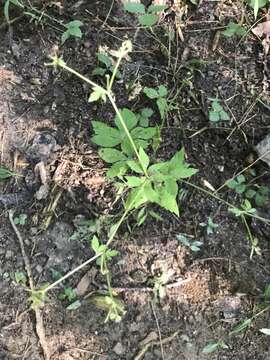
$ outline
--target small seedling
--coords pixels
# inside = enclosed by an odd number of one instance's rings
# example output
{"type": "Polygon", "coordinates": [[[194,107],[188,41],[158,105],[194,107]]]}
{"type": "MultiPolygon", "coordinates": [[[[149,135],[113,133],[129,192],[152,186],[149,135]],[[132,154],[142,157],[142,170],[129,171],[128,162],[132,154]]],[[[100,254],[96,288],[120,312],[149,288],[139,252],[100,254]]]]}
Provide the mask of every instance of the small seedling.
{"type": "Polygon", "coordinates": [[[58,298],[61,300],[65,300],[66,299],[70,302],[76,299],[77,298],[77,294],[75,290],[76,289],[74,289],[70,287],[64,287],[63,291],[59,294],[58,298]]]}
{"type": "Polygon", "coordinates": [[[219,340],[218,342],[214,343],[210,343],[205,346],[202,351],[202,353],[207,354],[213,353],[214,352],[218,350],[224,349],[228,349],[229,348],[223,340],[219,340]]]}
{"type": "Polygon", "coordinates": [[[236,193],[241,194],[242,194],[246,191],[247,187],[246,183],[246,179],[244,175],[239,175],[235,179],[227,181],[227,186],[231,189],[233,189],[236,193]]]}
{"type": "Polygon", "coordinates": [[[15,176],[18,174],[11,172],[11,171],[4,167],[0,167],[0,181],[1,181],[5,180],[13,176],[15,176]]]}
{"type": "Polygon", "coordinates": [[[159,17],[157,14],[163,11],[168,7],[164,5],[152,5],[147,8],[142,4],[141,3],[129,2],[131,3],[126,3],[124,6],[125,10],[131,13],[139,15],[138,16],[138,18],[140,25],[148,27],[150,27],[154,25],[158,22],[159,17]]]}
{"type": "Polygon", "coordinates": [[[19,216],[14,218],[14,222],[17,226],[18,225],[24,226],[26,223],[27,218],[27,214],[20,214],[19,216]]]}
{"type": "Polygon", "coordinates": [[[82,32],[80,28],[83,24],[82,22],[78,20],[75,20],[70,22],[65,25],[66,29],[66,31],[62,34],[61,41],[63,45],[70,37],[74,37],[81,38],[82,36],[82,32]]]}
{"type": "Polygon", "coordinates": [[[15,280],[16,282],[24,287],[26,287],[27,279],[27,278],[24,272],[15,272],[14,276],[15,278],[15,280]]]}
{"type": "Polygon", "coordinates": [[[249,199],[254,199],[257,206],[263,206],[267,204],[269,195],[269,188],[265,186],[259,186],[256,188],[248,189],[245,194],[245,196],[249,199]]]}
{"type": "Polygon", "coordinates": [[[215,229],[218,227],[218,224],[215,224],[212,219],[213,218],[209,217],[207,223],[200,223],[199,225],[203,227],[206,227],[207,234],[210,235],[208,234],[213,234],[215,229]]]}
{"type": "Polygon", "coordinates": [[[237,217],[248,214],[251,215],[255,214],[256,213],[256,209],[251,207],[253,206],[251,204],[246,198],[243,203],[242,205],[241,203],[241,208],[229,208],[230,213],[231,212],[237,217]]]}
{"type": "Polygon", "coordinates": [[[227,26],[225,30],[221,33],[226,37],[238,36],[242,36],[245,35],[246,32],[244,28],[239,24],[232,22],[230,22],[227,26]]]}
{"type": "Polygon", "coordinates": [[[229,115],[224,109],[220,103],[220,100],[211,98],[209,99],[212,103],[211,104],[211,108],[209,112],[209,119],[211,122],[228,121],[230,120],[230,116],[229,115]]]}
{"type": "Polygon", "coordinates": [[[189,248],[190,248],[191,251],[196,252],[200,251],[203,244],[202,242],[198,241],[190,241],[185,234],[178,234],[176,237],[179,242],[185,246],[189,248]]]}
{"type": "Polygon", "coordinates": [[[105,295],[106,296],[99,295],[97,295],[90,298],[90,301],[95,304],[96,307],[102,310],[108,311],[107,312],[107,316],[105,320],[105,324],[109,320],[116,322],[120,322],[125,314],[126,312],[123,305],[121,301],[113,296],[109,296],[105,295]]]}
{"type": "Polygon", "coordinates": [[[168,279],[165,273],[164,273],[159,276],[155,276],[154,278],[148,280],[149,285],[153,285],[154,301],[154,302],[158,302],[159,298],[160,300],[163,299],[166,295],[166,286],[165,286],[168,280],[168,279]]]}
{"type": "Polygon", "coordinates": [[[146,87],[144,88],[144,92],[149,99],[156,100],[156,103],[160,113],[161,119],[164,120],[166,114],[170,109],[170,107],[167,100],[168,91],[166,87],[167,86],[161,85],[157,88],[158,89],[146,87]]]}
{"type": "Polygon", "coordinates": [[[96,264],[100,266],[100,270],[103,275],[107,274],[108,272],[107,262],[111,260],[111,259],[119,254],[118,251],[109,249],[105,244],[101,244],[96,236],[93,236],[91,243],[91,246],[93,250],[96,254],[101,254],[101,256],[96,260],[96,264]]]}

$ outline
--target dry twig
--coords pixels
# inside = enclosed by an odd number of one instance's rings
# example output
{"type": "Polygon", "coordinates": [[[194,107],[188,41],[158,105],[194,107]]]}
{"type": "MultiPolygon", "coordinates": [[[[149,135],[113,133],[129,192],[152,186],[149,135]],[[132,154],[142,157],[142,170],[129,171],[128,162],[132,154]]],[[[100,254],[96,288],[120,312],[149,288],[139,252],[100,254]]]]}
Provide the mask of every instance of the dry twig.
{"type": "MultiPolygon", "coordinates": [[[[23,240],[21,235],[17,227],[14,222],[13,217],[13,210],[9,210],[9,220],[16,235],[19,242],[21,251],[23,258],[25,266],[25,268],[28,278],[30,289],[32,292],[35,291],[33,278],[31,269],[31,265],[28,257],[26,253],[23,240]]],[[[42,313],[40,309],[38,308],[34,308],[35,315],[36,321],[36,332],[40,342],[40,344],[42,348],[45,360],[49,360],[50,358],[50,353],[46,339],[43,321],[42,313]]]]}

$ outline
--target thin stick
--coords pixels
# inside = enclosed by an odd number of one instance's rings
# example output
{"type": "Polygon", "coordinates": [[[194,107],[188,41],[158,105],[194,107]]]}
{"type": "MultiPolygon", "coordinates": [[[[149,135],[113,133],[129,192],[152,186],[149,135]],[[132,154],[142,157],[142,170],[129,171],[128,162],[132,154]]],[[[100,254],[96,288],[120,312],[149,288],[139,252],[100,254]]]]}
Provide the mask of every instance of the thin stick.
{"type": "MultiPolygon", "coordinates": [[[[31,292],[35,291],[33,278],[31,269],[31,265],[28,257],[26,253],[23,240],[21,235],[17,227],[14,222],[13,217],[13,210],[9,210],[9,220],[19,242],[21,251],[23,258],[28,279],[31,292]]],[[[42,314],[39,308],[34,308],[35,315],[36,319],[36,333],[37,333],[44,356],[45,360],[49,360],[50,358],[50,353],[46,339],[44,327],[42,314]]]]}
{"type": "Polygon", "coordinates": [[[160,345],[161,351],[162,359],[165,360],[164,355],[164,350],[162,342],[162,338],[160,329],[159,324],[156,313],[154,307],[152,300],[151,303],[151,308],[156,322],[159,338],[160,345]]]}
{"type": "MultiPolygon", "coordinates": [[[[151,342],[147,343],[135,357],[134,360],[141,360],[144,356],[144,355],[148,350],[150,346],[158,345],[161,343],[158,341],[149,341],[151,342]]],[[[179,333],[179,331],[177,331],[170,336],[166,338],[165,338],[161,341],[162,345],[164,345],[172,341],[179,333]]]]}

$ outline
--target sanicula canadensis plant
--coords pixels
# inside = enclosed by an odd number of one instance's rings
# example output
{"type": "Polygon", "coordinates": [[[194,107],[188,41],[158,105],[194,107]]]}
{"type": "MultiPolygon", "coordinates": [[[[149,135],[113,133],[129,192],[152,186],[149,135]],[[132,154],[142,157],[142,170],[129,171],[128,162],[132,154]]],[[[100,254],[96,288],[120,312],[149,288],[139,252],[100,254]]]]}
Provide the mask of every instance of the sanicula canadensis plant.
{"type": "MultiPolygon", "coordinates": [[[[101,100],[105,102],[109,100],[115,113],[115,127],[111,127],[101,121],[92,121],[94,133],[92,141],[100,147],[99,154],[104,161],[108,163],[110,167],[107,173],[108,177],[114,179],[118,193],[123,194],[124,204],[124,211],[119,221],[110,228],[107,242],[103,243],[95,234],[91,241],[91,246],[96,255],[51,284],[36,290],[36,294],[32,294],[36,305],[37,299],[42,302],[49,290],[54,288],[83,267],[96,260],[102,274],[106,277],[108,292],[98,301],[108,312],[106,320],[120,321],[125,312],[122,304],[116,297],[111,284],[111,275],[108,264],[112,258],[118,255],[117,251],[110,247],[119,228],[132,210],[141,208],[149,203],[154,203],[178,216],[179,212],[177,200],[179,180],[188,178],[196,173],[196,169],[189,166],[185,159],[184,149],[179,150],[170,160],[155,163],[148,152],[157,131],[157,127],[149,127],[149,119],[153,113],[151,108],[143,108],[138,114],[127,108],[119,109],[112,91],[113,85],[119,71],[119,67],[122,61],[132,50],[132,45],[130,41],[125,41],[120,49],[110,53],[117,59],[110,73],[105,74],[106,86],[102,86],[84,76],[67,65],[62,58],[55,56],[51,58],[52,62],[48,65],[61,68],[73,74],[90,85],[92,89],[89,98],[89,103],[101,100]]],[[[165,117],[167,89],[160,85],[157,90],[147,88],[145,92],[147,96],[151,93],[156,101],[162,118],[165,117]]]]}

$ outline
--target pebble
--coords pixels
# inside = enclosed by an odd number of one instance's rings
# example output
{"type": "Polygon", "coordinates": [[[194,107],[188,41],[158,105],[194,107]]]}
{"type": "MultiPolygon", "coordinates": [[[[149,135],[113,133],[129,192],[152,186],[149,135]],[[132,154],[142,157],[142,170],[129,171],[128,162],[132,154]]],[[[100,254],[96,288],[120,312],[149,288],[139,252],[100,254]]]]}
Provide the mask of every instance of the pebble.
{"type": "Polygon", "coordinates": [[[121,354],[122,356],[125,352],[125,347],[119,342],[114,346],[113,351],[114,353],[120,356],[121,354]]]}
{"type": "Polygon", "coordinates": [[[13,258],[14,254],[13,251],[9,250],[7,250],[5,256],[6,259],[8,260],[12,258],[13,258]]]}
{"type": "Polygon", "coordinates": [[[43,268],[42,266],[38,264],[36,267],[36,271],[40,274],[41,272],[42,274],[43,268]]]}

